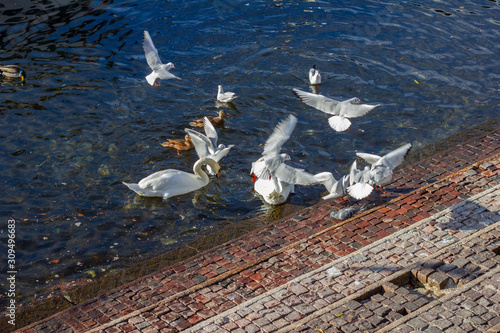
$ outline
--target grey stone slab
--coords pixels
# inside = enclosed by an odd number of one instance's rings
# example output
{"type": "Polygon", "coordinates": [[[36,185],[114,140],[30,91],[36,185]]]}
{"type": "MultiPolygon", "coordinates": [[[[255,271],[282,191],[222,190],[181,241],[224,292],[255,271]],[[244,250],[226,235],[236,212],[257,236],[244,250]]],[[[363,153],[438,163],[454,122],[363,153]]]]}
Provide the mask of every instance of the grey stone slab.
{"type": "Polygon", "coordinates": [[[422,320],[418,318],[414,318],[410,320],[406,323],[406,324],[410,325],[414,330],[421,331],[425,329],[429,326],[429,324],[422,320]]]}

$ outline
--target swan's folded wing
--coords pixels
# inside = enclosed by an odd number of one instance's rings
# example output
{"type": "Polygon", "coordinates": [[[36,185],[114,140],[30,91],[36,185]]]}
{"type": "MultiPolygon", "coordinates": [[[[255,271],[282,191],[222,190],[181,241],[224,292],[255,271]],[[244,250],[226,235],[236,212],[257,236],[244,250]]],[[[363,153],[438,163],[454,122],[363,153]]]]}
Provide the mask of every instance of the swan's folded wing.
{"type": "Polygon", "coordinates": [[[155,47],[148,31],[144,31],[143,47],[145,52],[146,59],[148,63],[149,66],[155,71],[160,69],[160,65],[162,65],[157,49],[155,47]]]}
{"type": "Polygon", "coordinates": [[[302,91],[298,89],[293,88],[294,92],[299,99],[306,104],[326,113],[336,115],[338,115],[338,109],[336,106],[340,103],[337,101],[319,94],[314,94],[307,92],[302,91]]]}

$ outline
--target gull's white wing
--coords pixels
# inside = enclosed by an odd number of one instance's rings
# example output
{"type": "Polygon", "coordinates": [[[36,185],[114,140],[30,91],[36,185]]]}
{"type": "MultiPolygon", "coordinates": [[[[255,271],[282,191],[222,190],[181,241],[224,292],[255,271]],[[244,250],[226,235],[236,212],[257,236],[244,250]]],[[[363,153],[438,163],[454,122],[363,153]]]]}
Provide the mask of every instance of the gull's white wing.
{"type": "Polygon", "coordinates": [[[371,165],[375,164],[383,157],[374,154],[364,153],[356,153],[356,155],[364,160],[371,165]]]}
{"type": "Polygon", "coordinates": [[[200,159],[203,158],[208,157],[212,154],[209,147],[212,145],[211,141],[204,135],[191,129],[187,128],[185,128],[185,132],[188,133],[194,146],[198,156],[200,159]]]}
{"type": "Polygon", "coordinates": [[[406,155],[411,147],[411,143],[408,143],[392,151],[385,155],[379,160],[378,164],[380,164],[384,165],[388,167],[392,170],[402,163],[406,155]]]}
{"type": "MultiPolygon", "coordinates": [[[[282,181],[292,184],[303,185],[311,185],[321,183],[318,179],[314,177],[314,175],[304,171],[305,170],[295,168],[288,165],[282,162],[277,168],[272,171],[273,175],[282,181]]],[[[267,165],[267,159],[266,162],[267,165]]]]}
{"type": "MultiPolygon", "coordinates": [[[[262,157],[257,160],[258,161],[252,162],[251,174],[254,174],[256,177],[265,179],[269,179],[271,176],[270,172],[265,162],[264,157],[262,157]]],[[[291,160],[290,156],[287,154],[283,153],[279,155],[281,162],[288,161],[286,160],[291,160]]]]}
{"type": "Polygon", "coordinates": [[[218,135],[214,127],[207,117],[204,117],[204,128],[207,138],[212,142],[212,146],[214,150],[213,154],[217,148],[218,135]]]}
{"type": "Polygon", "coordinates": [[[150,35],[148,31],[144,31],[143,47],[145,52],[146,59],[148,63],[148,64],[154,71],[159,70],[162,63],[159,56],[158,52],[154,45],[150,35]]]}
{"type": "Polygon", "coordinates": [[[161,68],[161,69],[157,71],[157,74],[160,79],[174,79],[172,78],[181,79],[163,68],[161,68]]]}
{"type": "Polygon", "coordinates": [[[350,169],[349,178],[349,185],[352,185],[358,182],[359,178],[360,170],[357,169],[357,164],[356,159],[352,164],[350,169]]]}
{"type": "Polygon", "coordinates": [[[366,114],[379,105],[357,104],[350,103],[349,100],[348,101],[344,101],[339,103],[340,109],[339,114],[345,117],[349,118],[353,118],[362,116],[366,114]]]}
{"type": "Polygon", "coordinates": [[[286,119],[280,122],[275,128],[273,132],[265,143],[263,155],[265,159],[268,157],[275,156],[276,157],[276,161],[280,161],[278,157],[282,146],[290,137],[295,127],[297,122],[297,118],[293,115],[289,115],[286,119]]]}
{"type": "Polygon", "coordinates": [[[216,151],[212,154],[213,159],[217,162],[218,162],[229,153],[230,149],[235,146],[233,145],[228,145],[227,147],[223,145],[220,145],[223,147],[218,147],[216,151]]]}
{"type": "Polygon", "coordinates": [[[339,111],[337,106],[340,102],[319,94],[315,94],[303,91],[293,88],[294,92],[299,99],[306,104],[326,113],[334,115],[339,115],[339,111]]]}

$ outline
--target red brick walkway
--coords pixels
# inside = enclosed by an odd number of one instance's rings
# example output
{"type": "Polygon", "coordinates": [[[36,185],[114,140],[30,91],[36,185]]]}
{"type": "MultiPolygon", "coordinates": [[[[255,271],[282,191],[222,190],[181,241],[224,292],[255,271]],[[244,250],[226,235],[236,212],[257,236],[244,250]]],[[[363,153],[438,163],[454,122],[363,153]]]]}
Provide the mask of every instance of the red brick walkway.
{"type": "MultiPolygon", "coordinates": [[[[177,332],[187,329],[294,279],[377,241],[500,183],[499,167],[500,141],[500,128],[485,135],[470,140],[450,149],[395,172],[393,182],[377,200],[382,203],[373,208],[345,221],[336,220],[330,217],[331,210],[341,208],[336,200],[323,201],[266,227],[262,228],[167,268],[128,284],[19,330],[21,332],[79,332],[83,331],[128,332],[177,332]]],[[[234,328],[246,326],[238,322],[234,328]]],[[[366,200],[359,203],[370,203],[366,200]]]]}

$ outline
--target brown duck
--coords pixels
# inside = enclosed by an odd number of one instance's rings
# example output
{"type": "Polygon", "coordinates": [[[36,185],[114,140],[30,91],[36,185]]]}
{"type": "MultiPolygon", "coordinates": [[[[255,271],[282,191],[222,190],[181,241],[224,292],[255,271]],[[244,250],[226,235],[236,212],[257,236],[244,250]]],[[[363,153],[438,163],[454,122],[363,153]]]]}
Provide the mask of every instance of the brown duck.
{"type": "Polygon", "coordinates": [[[0,64],[0,71],[2,75],[8,78],[20,78],[24,84],[26,78],[26,74],[25,71],[18,66],[14,65],[10,65],[2,66],[0,64]]]}
{"type": "Polygon", "coordinates": [[[180,139],[170,139],[166,142],[160,144],[164,147],[168,147],[176,149],[178,155],[180,150],[190,150],[194,148],[193,142],[192,142],[190,137],[186,134],[184,140],[180,139]]]}
{"type": "MultiPolygon", "coordinates": [[[[228,115],[227,115],[225,111],[221,110],[218,114],[219,114],[217,117],[207,116],[208,119],[214,127],[219,127],[223,126],[224,122],[223,116],[228,117],[230,116],[228,115]]],[[[204,118],[201,118],[190,123],[190,125],[201,128],[204,128],[204,118]]]]}

